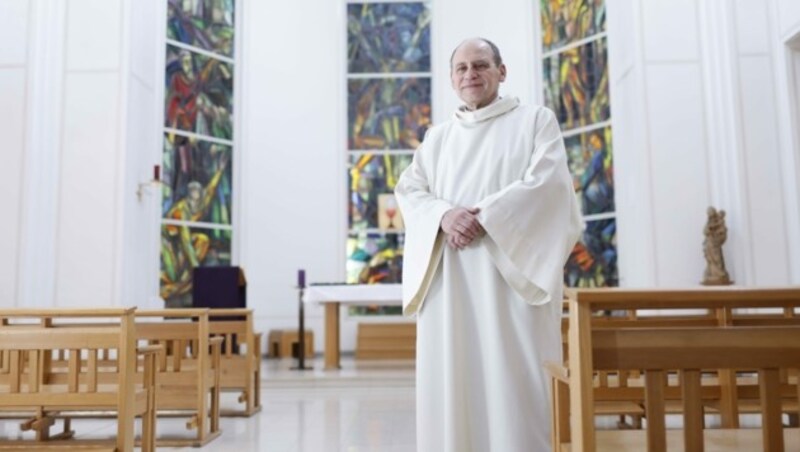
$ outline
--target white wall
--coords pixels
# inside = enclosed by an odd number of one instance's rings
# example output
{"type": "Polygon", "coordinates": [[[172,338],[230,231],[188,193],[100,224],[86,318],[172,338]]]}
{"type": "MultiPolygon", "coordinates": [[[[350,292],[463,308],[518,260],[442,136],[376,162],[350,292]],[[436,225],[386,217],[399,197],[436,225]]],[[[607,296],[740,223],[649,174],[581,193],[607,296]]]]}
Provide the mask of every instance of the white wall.
{"type": "Polygon", "coordinates": [[[157,307],[163,306],[155,299],[159,289],[158,277],[160,250],[160,232],[159,227],[161,192],[160,186],[146,186],[142,188],[142,197],[137,197],[138,185],[152,179],[154,165],[161,165],[163,136],[160,132],[163,118],[163,66],[165,50],[161,36],[165,35],[166,10],[162,0],[137,0],[125,2],[126,25],[123,29],[123,66],[122,77],[124,81],[122,88],[126,104],[123,109],[125,127],[120,139],[125,150],[122,172],[120,203],[123,211],[121,219],[122,237],[120,257],[116,261],[121,287],[121,304],[157,307]]]}
{"type": "MultiPolygon", "coordinates": [[[[242,199],[239,259],[248,276],[248,305],[256,309],[257,327],[263,331],[277,327],[297,327],[297,294],[294,288],[297,269],[306,268],[309,282],[344,281],[345,243],[346,162],[343,148],[346,142],[346,89],[343,57],[344,3],[317,0],[298,8],[293,2],[246,1],[242,36],[245,45],[242,63],[237,69],[243,72],[244,105],[236,108],[243,113],[243,136],[239,137],[242,199]]],[[[307,314],[307,325],[316,332],[317,349],[320,350],[322,337],[321,309],[311,309],[307,314]]]]}
{"type": "Polygon", "coordinates": [[[775,0],[771,5],[770,19],[773,26],[769,31],[768,37],[772,51],[776,90],[781,163],[784,200],[784,210],[787,216],[788,244],[788,252],[791,259],[790,272],[792,281],[800,281],[800,223],[800,157],[800,3],[792,0],[775,0]]]}
{"type": "MultiPolygon", "coordinates": [[[[1,38],[18,45],[4,46],[0,52],[0,89],[2,93],[2,130],[9,154],[4,160],[9,172],[0,183],[4,193],[10,193],[10,204],[0,230],[0,306],[108,306],[122,303],[122,274],[142,281],[141,258],[137,263],[135,253],[123,251],[123,231],[132,231],[127,235],[128,251],[141,246],[144,228],[126,229],[123,224],[150,223],[135,199],[136,173],[130,170],[148,154],[156,156],[153,116],[154,65],[146,60],[154,60],[152,18],[156,0],[141,1],[121,0],[74,0],[54,2],[46,0],[6,0],[0,3],[1,38]],[[140,50],[134,63],[129,63],[129,44],[140,50]],[[138,69],[138,80],[145,89],[127,87],[138,69]],[[123,270],[123,261],[135,263],[123,270]]],[[[137,295],[138,284],[126,284],[127,294],[137,295]]],[[[157,237],[145,237],[153,250],[157,249],[157,237]]],[[[125,297],[129,305],[136,301],[131,297],[125,297]]]]}
{"type": "Polygon", "coordinates": [[[15,300],[17,296],[17,282],[19,263],[19,248],[25,136],[26,79],[29,71],[27,50],[28,46],[30,5],[26,0],[6,0],[3,5],[3,10],[8,14],[0,14],[0,42],[20,44],[15,46],[5,45],[0,47],[0,125],[0,135],[4,139],[1,153],[4,163],[4,174],[0,181],[0,193],[4,193],[7,204],[3,208],[4,214],[0,224],[0,306],[7,305],[6,301],[15,300]]]}
{"type": "Polygon", "coordinates": [[[761,2],[720,0],[655,2],[643,0],[609,0],[608,6],[611,88],[614,136],[621,284],[627,286],[692,286],[701,281],[704,264],[701,248],[706,205],[726,209],[729,238],[724,248],[730,275],[738,284],[773,285],[800,281],[790,270],[798,265],[797,254],[790,251],[798,229],[789,209],[797,210],[796,195],[788,196],[787,185],[796,192],[797,171],[786,165],[794,151],[785,149],[784,136],[791,124],[782,118],[779,93],[787,81],[776,76],[776,50],[782,46],[772,10],[781,9],[781,21],[797,25],[800,11],[786,2],[761,2]]]}
{"type": "Polygon", "coordinates": [[[776,37],[771,26],[766,3],[737,0],[733,6],[737,69],[739,74],[737,87],[740,97],[743,123],[742,132],[743,164],[742,181],[747,193],[747,211],[750,224],[750,240],[753,274],[746,276],[748,283],[761,285],[775,285],[789,282],[789,269],[792,264],[787,251],[788,238],[787,219],[784,209],[784,198],[782,187],[777,104],[772,48],[776,37]]]}
{"type": "Polygon", "coordinates": [[[119,276],[116,263],[121,251],[121,232],[122,163],[124,148],[121,138],[125,126],[124,122],[122,89],[123,79],[123,2],[119,0],[68,0],[66,7],[64,46],[62,133],[61,138],[56,229],[55,305],[62,307],[119,304],[119,276]]]}
{"type": "Polygon", "coordinates": [[[656,252],[653,223],[654,207],[652,200],[653,190],[649,175],[652,159],[651,153],[642,151],[647,149],[650,136],[649,130],[639,123],[646,115],[647,104],[641,101],[646,94],[643,44],[641,28],[632,26],[635,17],[641,16],[641,6],[633,0],[612,0],[607,3],[607,27],[609,38],[609,64],[610,90],[613,125],[613,139],[615,190],[617,226],[618,264],[621,286],[653,286],[656,282],[657,269],[651,258],[656,252]],[[650,265],[642,264],[651,261],[650,265]]]}
{"type": "Polygon", "coordinates": [[[4,298],[1,303],[6,306],[22,306],[29,307],[52,306],[54,302],[55,278],[56,229],[58,210],[58,192],[62,121],[64,40],[58,38],[65,34],[66,3],[60,2],[49,2],[42,0],[33,0],[26,3],[28,15],[23,17],[20,9],[12,10],[7,18],[25,23],[28,30],[27,39],[20,41],[27,56],[26,64],[24,105],[19,111],[24,113],[24,126],[23,166],[20,176],[22,186],[19,212],[9,221],[17,221],[20,225],[18,239],[17,286],[14,298],[4,298]]]}
{"type": "Polygon", "coordinates": [[[708,163],[704,151],[706,138],[703,121],[703,86],[696,6],[694,1],[656,2],[629,0],[612,0],[607,3],[611,84],[610,88],[615,161],[615,183],[617,212],[620,283],[624,286],[639,286],[696,284],[702,275],[701,232],[709,197],[707,179],[708,163]]]}

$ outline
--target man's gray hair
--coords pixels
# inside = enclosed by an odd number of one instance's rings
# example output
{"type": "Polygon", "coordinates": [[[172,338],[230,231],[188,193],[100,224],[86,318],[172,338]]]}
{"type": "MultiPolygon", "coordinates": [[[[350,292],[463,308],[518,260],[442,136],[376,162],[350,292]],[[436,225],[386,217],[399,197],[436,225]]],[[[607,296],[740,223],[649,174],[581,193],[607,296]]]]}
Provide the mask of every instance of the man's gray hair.
{"type": "MultiPolygon", "coordinates": [[[[485,38],[478,37],[474,39],[482,41],[488,45],[491,49],[493,53],[493,61],[498,68],[502,63],[502,58],[498,47],[491,41],[485,38]]],[[[452,69],[453,59],[456,51],[467,41],[465,40],[454,49],[451,55],[450,61],[450,65],[452,69]]]]}

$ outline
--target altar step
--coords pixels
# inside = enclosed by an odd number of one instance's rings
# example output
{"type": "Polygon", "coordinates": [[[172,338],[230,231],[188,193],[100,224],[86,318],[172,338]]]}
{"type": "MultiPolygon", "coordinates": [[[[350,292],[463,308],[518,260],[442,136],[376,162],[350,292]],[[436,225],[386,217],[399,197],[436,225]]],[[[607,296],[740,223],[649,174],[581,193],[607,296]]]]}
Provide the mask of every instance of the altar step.
{"type": "Polygon", "coordinates": [[[356,359],[415,359],[416,334],[416,323],[359,323],[355,354],[356,359]]]}

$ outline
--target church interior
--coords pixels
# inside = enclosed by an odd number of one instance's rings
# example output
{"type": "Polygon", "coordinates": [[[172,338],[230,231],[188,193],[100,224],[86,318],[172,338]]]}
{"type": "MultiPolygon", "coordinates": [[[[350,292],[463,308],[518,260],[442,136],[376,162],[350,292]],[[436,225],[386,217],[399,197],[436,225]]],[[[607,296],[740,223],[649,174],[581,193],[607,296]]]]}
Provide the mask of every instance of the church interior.
{"type": "Polygon", "coordinates": [[[562,360],[540,365],[548,380],[546,438],[553,451],[800,451],[800,3],[796,0],[391,0],[0,0],[0,155],[4,160],[0,191],[8,196],[0,226],[0,449],[420,452],[416,358],[424,344],[417,335],[418,315],[404,315],[404,251],[413,223],[394,189],[434,127],[452,120],[463,103],[453,85],[452,59],[463,40],[481,36],[497,45],[507,72],[498,95],[551,110],[557,120],[583,228],[564,265],[561,314],[562,360]]]}

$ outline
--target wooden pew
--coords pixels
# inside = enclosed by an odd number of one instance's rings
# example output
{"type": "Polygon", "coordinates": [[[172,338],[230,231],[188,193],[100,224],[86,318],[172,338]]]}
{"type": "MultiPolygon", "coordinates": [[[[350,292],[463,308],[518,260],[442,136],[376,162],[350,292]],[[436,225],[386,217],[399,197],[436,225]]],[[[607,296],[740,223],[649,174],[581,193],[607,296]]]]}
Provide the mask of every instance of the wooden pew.
{"type": "MultiPolygon", "coordinates": [[[[160,345],[163,351],[158,357],[156,369],[159,395],[156,406],[158,416],[189,416],[186,429],[197,431],[193,437],[160,434],[155,438],[158,447],[203,446],[220,435],[219,421],[220,413],[220,347],[223,339],[210,337],[208,309],[167,309],[135,311],[135,338],[139,343],[160,345]]],[[[58,354],[51,361],[48,366],[49,371],[46,377],[52,383],[64,383],[69,363],[58,354]]],[[[52,329],[77,326],[72,323],[65,323],[61,316],[53,316],[43,319],[43,326],[52,329]]],[[[99,362],[103,369],[115,369],[117,357],[107,351],[101,351],[99,362]]],[[[114,372],[101,372],[98,377],[101,382],[111,382],[115,377],[114,372]]],[[[138,382],[144,378],[143,368],[139,365],[139,371],[136,375],[138,382]]],[[[96,413],[89,413],[81,417],[97,417],[96,413]]]]}
{"type": "Polygon", "coordinates": [[[155,357],[159,347],[147,347],[138,350],[143,357],[144,375],[141,387],[135,383],[137,355],[133,309],[52,309],[48,310],[20,309],[16,310],[0,310],[0,351],[2,358],[0,365],[0,408],[34,413],[34,417],[23,424],[23,428],[32,429],[37,432],[35,441],[0,440],[0,448],[24,448],[42,450],[59,447],[70,450],[82,447],[101,447],[106,450],[132,451],[134,446],[134,418],[138,415],[142,416],[143,426],[141,445],[143,451],[154,451],[156,387],[155,382],[155,357]],[[91,411],[95,410],[117,412],[117,432],[115,440],[99,441],[73,440],[71,430],[51,438],[48,431],[54,421],[51,412],[91,411]],[[97,317],[119,319],[115,324],[74,324],[55,329],[42,327],[41,319],[52,317],[79,319],[97,317]],[[52,353],[67,350],[67,365],[64,382],[54,382],[47,379],[52,353]],[[113,379],[103,380],[104,371],[98,361],[98,350],[112,350],[117,357],[117,364],[113,371],[113,379]],[[37,323],[13,324],[8,319],[21,320],[28,319],[37,323]]]}
{"type": "MultiPolygon", "coordinates": [[[[800,325],[800,317],[792,307],[780,307],[769,312],[746,312],[730,307],[708,305],[701,309],[696,308],[689,311],[670,310],[659,315],[644,315],[636,309],[602,310],[593,311],[591,319],[593,328],[701,326],[709,327],[746,326],[765,326],[800,325]]],[[[644,399],[643,382],[638,371],[621,371],[614,370],[595,372],[595,407],[597,415],[617,415],[621,417],[620,428],[631,427],[623,421],[623,415],[631,416],[633,427],[638,428],[644,409],[644,399]]],[[[709,412],[719,414],[723,428],[737,428],[739,424],[739,414],[760,412],[757,383],[746,377],[737,379],[735,370],[719,369],[715,383],[720,386],[721,396],[715,399],[703,401],[709,412]]],[[[798,398],[796,392],[788,392],[782,399],[783,411],[789,415],[793,425],[798,425],[798,398]]],[[[621,290],[625,297],[646,297],[655,303],[662,296],[673,296],[670,291],[658,291],[636,292],[621,290]]],[[[562,335],[565,361],[568,356],[567,338],[568,332],[568,298],[564,303],[565,317],[562,322],[562,335]]],[[[680,412],[679,391],[668,391],[667,412],[680,412]]],[[[704,298],[710,300],[714,297],[723,296],[731,290],[741,293],[741,289],[718,289],[714,292],[707,289],[700,289],[704,298]]],[[[758,302],[762,289],[751,289],[747,294],[739,293],[740,297],[749,297],[757,308],[768,307],[758,302]]],[[[596,293],[619,294],[619,289],[601,289],[596,293]]],[[[564,295],[574,298],[578,290],[568,288],[564,295]]],[[[591,292],[583,291],[584,298],[596,296],[591,292]]],[[[788,375],[782,372],[782,382],[788,382],[788,375]]],[[[793,296],[800,296],[800,291],[795,291],[793,296]]],[[[703,369],[707,372],[716,370],[703,369]]]]}
{"type": "Polygon", "coordinates": [[[223,337],[223,347],[221,357],[221,391],[241,392],[238,401],[244,404],[243,410],[225,410],[221,411],[222,416],[251,416],[261,410],[260,393],[260,384],[261,348],[262,334],[254,331],[253,309],[212,309],[210,313],[211,319],[209,330],[212,337],[223,337]]]}
{"type": "Polygon", "coordinates": [[[185,428],[197,431],[193,438],[158,435],[155,443],[160,447],[177,447],[186,446],[201,447],[219,436],[221,432],[219,424],[220,410],[220,382],[221,376],[220,349],[223,338],[210,336],[209,309],[162,309],[136,311],[136,336],[138,340],[163,346],[165,352],[160,355],[157,364],[158,392],[157,415],[185,415],[190,416],[185,428]]]}
{"type": "MultiPolygon", "coordinates": [[[[594,347],[595,336],[599,347],[619,340],[620,335],[609,339],[603,335],[646,331],[643,337],[673,334],[663,345],[697,333],[729,335],[733,331],[748,335],[750,330],[761,329],[771,334],[781,328],[786,329],[787,339],[798,327],[795,321],[775,321],[762,315],[742,314],[737,320],[734,309],[772,307],[782,309],[786,318],[793,317],[794,309],[800,305],[800,289],[755,289],[726,288],[712,289],[657,291],[612,290],[579,291],[571,294],[569,312],[569,369],[563,369],[557,362],[548,365],[556,383],[553,393],[554,401],[554,450],[595,451],[594,408],[596,371],[634,371],[647,368],[664,373],[672,368],[663,363],[664,369],[653,369],[653,361],[640,362],[626,361],[624,367],[602,361],[594,347]],[[600,322],[593,318],[594,313],[606,310],[653,309],[698,309],[709,308],[727,317],[724,325],[681,325],[674,327],[664,325],[646,326],[620,323],[599,327],[600,322]]],[[[701,369],[724,369],[732,375],[732,379],[718,377],[714,388],[704,384],[700,389],[702,397],[696,399],[701,411],[699,416],[696,411],[686,411],[685,402],[682,411],[702,419],[702,400],[726,400],[736,417],[737,396],[740,392],[737,386],[736,370],[762,366],[763,362],[746,360],[723,362],[706,359],[701,367],[687,368],[685,363],[671,363],[673,369],[685,368],[699,373],[701,369]]],[[[653,400],[652,390],[673,398],[675,391],[691,391],[694,385],[682,375],[680,387],[658,387],[647,383],[643,389],[649,425],[657,425],[659,409],[651,407],[648,399],[653,400]]],[[[796,399],[798,392],[796,384],[791,387],[778,371],[777,386],[768,389],[779,396],[767,403],[763,400],[759,403],[760,410],[773,409],[776,402],[780,418],[780,397],[788,395],[796,399]]],[[[694,356],[694,352],[727,356],[705,348],[702,342],[698,344],[681,342],[682,347],[676,354],[674,348],[666,356],[694,356]]],[[[706,438],[712,440],[719,435],[729,435],[726,440],[739,437],[746,441],[750,435],[740,430],[719,430],[723,433],[706,433],[706,438]]],[[[797,362],[775,361],[766,364],[780,368],[797,367],[797,362]]],[[[799,343],[794,343],[779,352],[791,357],[799,343]]],[[[619,348],[614,350],[615,356],[628,356],[630,349],[619,348]]],[[[744,350],[751,341],[745,339],[741,347],[737,344],[737,352],[744,350]]],[[[763,349],[754,351],[754,357],[768,356],[763,349]]],[[[663,354],[660,350],[650,349],[649,355],[659,356],[663,354]]],[[[765,382],[760,378],[758,391],[762,393],[765,382]]],[[[738,338],[725,337],[731,345],[738,338]]],[[[797,430],[789,432],[792,438],[797,438],[797,430]]],[[[768,425],[767,432],[771,427],[774,437],[775,425],[768,425]]],[[[607,432],[601,432],[603,437],[608,439],[607,432]]],[[[634,340],[629,346],[638,345],[634,340]]],[[[657,447],[649,450],[665,450],[657,447]]],[[[628,433],[620,433],[624,438],[628,433]]]]}

